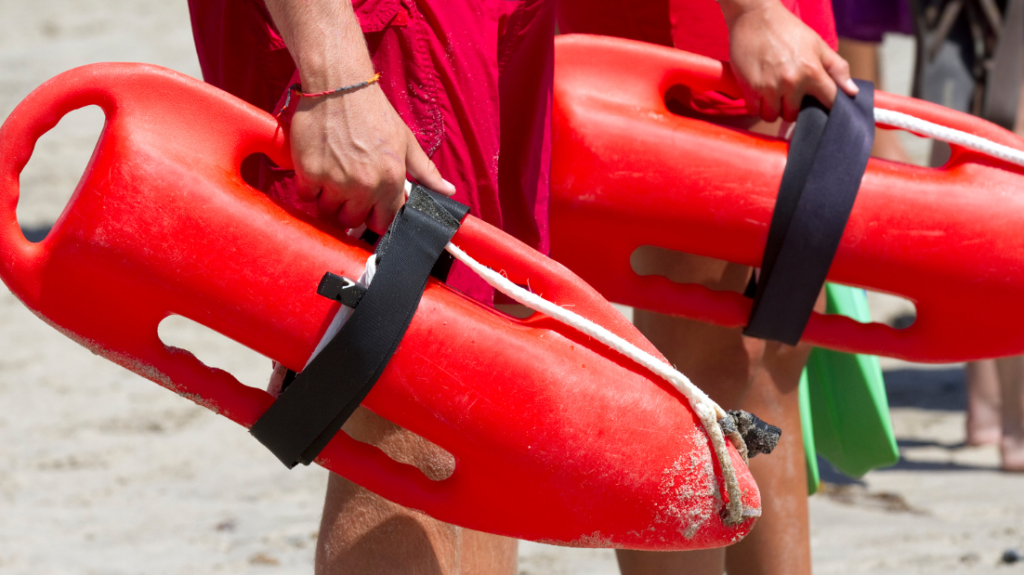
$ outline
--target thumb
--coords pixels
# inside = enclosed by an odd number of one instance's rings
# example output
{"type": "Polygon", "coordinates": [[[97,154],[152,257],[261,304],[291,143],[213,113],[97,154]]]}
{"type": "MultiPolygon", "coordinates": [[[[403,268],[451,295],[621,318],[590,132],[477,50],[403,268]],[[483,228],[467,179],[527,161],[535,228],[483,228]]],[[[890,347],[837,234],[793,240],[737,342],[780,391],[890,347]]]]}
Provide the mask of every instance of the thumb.
{"type": "Polygon", "coordinates": [[[447,196],[452,196],[456,191],[455,186],[442,177],[434,164],[427,156],[410,132],[408,138],[409,142],[406,153],[406,172],[420,184],[432,190],[447,196]]]}
{"type": "Polygon", "coordinates": [[[847,61],[825,45],[821,51],[821,63],[827,74],[835,81],[836,85],[848,95],[852,97],[858,93],[859,89],[852,79],[847,61]]]}

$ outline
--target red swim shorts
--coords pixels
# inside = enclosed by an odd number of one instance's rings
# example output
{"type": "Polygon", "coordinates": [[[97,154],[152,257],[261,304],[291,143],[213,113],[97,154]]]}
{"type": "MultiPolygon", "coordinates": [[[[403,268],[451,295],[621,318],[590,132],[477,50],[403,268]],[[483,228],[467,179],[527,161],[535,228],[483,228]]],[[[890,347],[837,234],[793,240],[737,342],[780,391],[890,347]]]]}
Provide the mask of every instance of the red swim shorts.
{"type": "MultiPolygon", "coordinates": [[[[445,178],[457,187],[456,199],[470,206],[471,212],[543,252],[548,252],[547,214],[550,153],[550,120],[555,10],[551,0],[353,0],[353,5],[364,33],[376,70],[382,72],[381,87],[445,178]]],[[[294,64],[262,0],[189,0],[195,42],[205,80],[271,113],[280,109],[287,86],[300,81],[294,64]]],[[[245,179],[287,206],[313,214],[313,208],[295,197],[292,172],[273,167],[265,161],[248,161],[242,171],[245,179]]],[[[457,264],[449,277],[449,284],[482,301],[492,302],[493,291],[470,271],[457,264]]]]}
{"type": "MultiPolygon", "coordinates": [[[[728,30],[718,4],[715,0],[559,0],[558,21],[560,31],[564,33],[589,33],[633,39],[677,48],[724,61],[729,61],[728,30]]],[[[835,50],[838,43],[830,0],[782,0],[783,5],[813,29],[835,50]]],[[[689,105],[698,112],[719,115],[743,115],[747,113],[744,101],[713,92],[691,94],[689,105]]]]}

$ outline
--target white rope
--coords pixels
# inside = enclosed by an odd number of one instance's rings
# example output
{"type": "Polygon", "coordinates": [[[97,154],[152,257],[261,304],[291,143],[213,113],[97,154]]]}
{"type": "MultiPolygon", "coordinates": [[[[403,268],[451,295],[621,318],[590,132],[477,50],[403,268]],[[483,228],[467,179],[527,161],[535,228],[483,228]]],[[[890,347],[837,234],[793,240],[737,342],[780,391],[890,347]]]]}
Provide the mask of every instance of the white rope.
{"type": "Polygon", "coordinates": [[[454,244],[449,243],[446,248],[454,257],[469,267],[490,285],[516,301],[563,323],[603,343],[654,373],[669,383],[684,396],[700,419],[710,439],[721,468],[728,497],[726,524],[737,524],[744,520],[742,500],[742,495],[731,459],[727,450],[725,438],[718,420],[726,415],[724,410],[685,376],[667,363],[653,356],[605,328],[577,314],[559,306],[515,284],[502,275],[478,262],[454,244]]]}
{"type": "Polygon", "coordinates": [[[904,113],[878,108],[874,108],[874,118],[876,123],[880,123],[951,144],[970,149],[1024,168],[1024,151],[1000,144],[984,138],[965,132],[937,124],[904,113]]]}

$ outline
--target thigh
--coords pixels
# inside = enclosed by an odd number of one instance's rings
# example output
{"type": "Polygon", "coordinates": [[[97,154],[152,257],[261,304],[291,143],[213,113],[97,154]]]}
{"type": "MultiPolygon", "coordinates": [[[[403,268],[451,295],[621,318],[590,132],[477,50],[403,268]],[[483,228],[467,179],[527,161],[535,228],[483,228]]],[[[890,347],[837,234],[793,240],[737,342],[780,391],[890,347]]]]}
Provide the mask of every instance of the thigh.
{"type": "MultiPolygon", "coordinates": [[[[355,574],[364,575],[387,574],[433,575],[514,574],[516,567],[516,540],[464,529],[436,520],[422,513],[391,502],[335,474],[330,475],[316,552],[315,571],[318,575],[355,574]]],[[[417,467],[430,478],[440,480],[450,475],[454,469],[454,459],[447,451],[360,406],[345,425],[343,430],[357,440],[376,446],[393,459],[417,467]]]]}

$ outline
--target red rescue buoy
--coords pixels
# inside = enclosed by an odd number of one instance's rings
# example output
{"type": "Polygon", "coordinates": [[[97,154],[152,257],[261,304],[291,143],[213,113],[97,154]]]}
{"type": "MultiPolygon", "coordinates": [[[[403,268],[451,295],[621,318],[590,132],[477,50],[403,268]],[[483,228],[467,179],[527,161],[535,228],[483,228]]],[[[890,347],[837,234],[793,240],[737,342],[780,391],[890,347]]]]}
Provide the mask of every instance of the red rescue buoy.
{"type": "MultiPolygon", "coordinates": [[[[249,428],[275,400],[263,390],[246,387],[227,373],[207,367],[188,352],[165,346],[156,335],[159,322],[174,313],[209,327],[293,369],[302,369],[338,307],[315,293],[324,271],[358,278],[369,254],[368,245],[285,210],[242,182],[238,168],[245,157],[262,152],[284,167],[291,163],[283,131],[272,116],[206,84],[162,68],[136,64],[98,64],[63,73],[27,96],[0,129],[0,276],[30,310],[86,348],[249,428]],[[70,201],[45,241],[30,244],[20,231],[16,217],[20,175],[38,138],[71,110],[89,105],[102,107],[107,121],[90,163],[70,201]]],[[[626,358],[548,317],[514,320],[431,280],[402,343],[363,405],[449,451],[457,461],[453,475],[438,482],[339,432],[316,462],[389,499],[454,524],[513,537],[565,545],[669,550],[722,546],[742,538],[754,524],[750,517],[730,527],[720,514],[728,497],[705,431],[684,397],[626,358]]],[[[656,355],[654,348],[602,297],[565,268],[478,219],[468,216],[452,242],[480,261],[656,355]]],[[[728,447],[749,517],[761,508],[757,488],[740,456],[728,447]]]]}
{"type": "MultiPolygon", "coordinates": [[[[738,293],[716,292],[698,285],[676,284],[661,276],[637,276],[629,259],[638,247],[650,245],[759,267],[787,154],[788,142],[670,113],[664,99],[671,86],[739,95],[734,79],[721,62],[677,50],[629,40],[571,34],[557,39],[554,93],[551,222],[552,257],[576,272],[611,301],[729,327],[746,326],[752,301],[738,293]]],[[[906,297],[917,306],[917,320],[902,331],[880,324],[863,324],[843,316],[814,314],[802,336],[805,342],[842,351],[891,356],[919,362],[951,362],[1024,353],[1024,263],[1024,242],[1020,241],[1024,209],[1024,168],[956,145],[951,160],[943,168],[933,169],[871,159],[828,277],[829,281],[906,297]]],[[[1024,142],[1009,132],[977,118],[922,101],[876,91],[875,108],[900,112],[1024,151],[1024,142]]]]}

